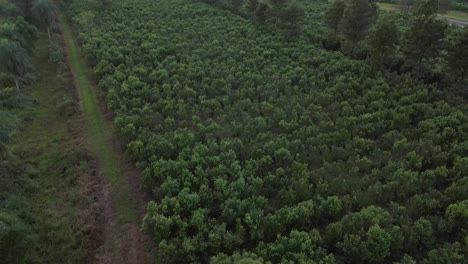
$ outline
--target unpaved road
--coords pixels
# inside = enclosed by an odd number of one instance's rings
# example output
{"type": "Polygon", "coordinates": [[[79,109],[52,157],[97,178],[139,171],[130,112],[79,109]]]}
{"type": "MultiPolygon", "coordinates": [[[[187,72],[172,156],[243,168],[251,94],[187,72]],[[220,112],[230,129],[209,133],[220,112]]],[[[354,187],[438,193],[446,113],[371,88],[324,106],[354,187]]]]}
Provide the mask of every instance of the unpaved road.
{"type": "Polygon", "coordinates": [[[468,21],[464,20],[454,19],[450,18],[446,18],[446,19],[449,23],[456,24],[462,26],[468,26],[468,21]]]}
{"type": "Polygon", "coordinates": [[[140,189],[139,174],[125,158],[113,131],[112,121],[106,120],[104,112],[100,106],[96,90],[86,64],[82,56],[70,26],[63,14],[59,19],[64,41],[64,47],[74,84],[79,95],[81,109],[85,122],[85,136],[89,151],[96,161],[97,172],[95,176],[103,183],[100,188],[95,188],[94,193],[88,193],[101,201],[102,207],[98,209],[102,214],[102,219],[91,230],[89,236],[94,238],[99,232],[98,245],[92,256],[87,257],[90,263],[105,264],[141,264],[152,263],[152,245],[150,239],[141,231],[141,223],[145,210],[148,198],[140,189]]]}

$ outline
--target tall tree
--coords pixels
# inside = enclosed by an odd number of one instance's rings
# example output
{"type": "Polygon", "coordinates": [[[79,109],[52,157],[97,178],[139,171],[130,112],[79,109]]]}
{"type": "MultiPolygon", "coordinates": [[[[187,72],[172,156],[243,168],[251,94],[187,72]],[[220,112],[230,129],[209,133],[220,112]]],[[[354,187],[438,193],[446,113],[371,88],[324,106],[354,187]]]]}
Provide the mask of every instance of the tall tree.
{"type": "Polygon", "coordinates": [[[398,45],[399,41],[400,33],[394,17],[392,13],[387,13],[381,16],[380,16],[376,23],[372,28],[369,33],[367,40],[369,46],[370,56],[371,63],[378,66],[382,66],[390,58],[394,55],[398,45]]]}
{"type": "Polygon", "coordinates": [[[417,0],[416,3],[414,13],[414,15],[418,16],[420,15],[431,16],[437,13],[438,9],[438,0],[417,0]]]}
{"type": "Polygon", "coordinates": [[[255,12],[255,17],[257,22],[259,22],[263,24],[266,20],[270,9],[270,7],[267,3],[263,2],[259,2],[258,6],[255,12]]]}
{"type": "Polygon", "coordinates": [[[32,68],[29,58],[25,49],[23,48],[16,42],[9,41],[5,39],[0,39],[0,61],[2,62],[0,65],[0,70],[11,76],[12,76],[17,90],[19,93],[20,85],[20,81],[23,76],[32,68]]]}
{"type": "Polygon", "coordinates": [[[448,54],[447,58],[448,64],[452,71],[461,78],[468,77],[468,50],[467,46],[468,40],[468,27],[464,27],[455,33],[449,40],[449,44],[447,48],[447,52],[448,54]]]}
{"type": "Polygon", "coordinates": [[[434,15],[430,16],[422,15],[418,15],[413,17],[409,28],[404,36],[403,41],[402,49],[405,55],[407,62],[415,67],[417,76],[422,78],[422,64],[425,60],[429,60],[438,56],[441,49],[441,41],[444,39],[447,26],[447,22],[442,20],[437,19],[434,15]]]}
{"type": "Polygon", "coordinates": [[[300,4],[294,1],[289,3],[280,10],[278,15],[279,21],[279,25],[281,29],[287,37],[296,37],[301,33],[303,26],[305,15],[304,7],[300,4]]]}
{"type": "Polygon", "coordinates": [[[57,8],[55,4],[54,4],[52,0],[36,0],[33,4],[32,9],[31,9],[34,17],[39,27],[46,28],[48,34],[49,40],[51,40],[51,36],[50,27],[54,20],[56,15],[57,8]]]}
{"type": "Polygon", "coordinates": [[[353,53],[355,47],[358,42],[364,39],[369,28],[374,18],[374,11],[368,0],[350,0],[347,5],[344,12],[343,17],[343,32],[346,39],[351,45],[351,53],[353,53]]]}
{"type": "Polygon", "coordinates": [[[411,8],[414,4],[414,0],[399,0],[398,3],[399,8],[404,11],[407,12],[409,12],[411,8]]]}
{"type": "Polygon", "coordinates": [[[248,0],[247,7],[248,12],[252,20],[256,19],[255,18],[256,11],[258,7],[259,3],[259,0],[248,0]]]}
{"type": "Polygon", "coordinates": [[[340,23],[343,17],[343,16],[346,6],[345,2],[342,0],[336,0],[334,1],[329,3],[328,7],[326,11],[325,16],[326,24],[333,30],[334,34],[334,36],[336,36],[339,28],[340,23]]]}
{"type": "Polygon", "coordinates": [[[372,14],[374,18],[377,17],[379,8],[377,4],[380,1],[378,0],[368,0],[373,12],[373,14],[372,14]]]}
{"type": "Polygon", "coordinates": [[[5,156],[7,152],[7,148],[6,145],[11,139],[11,135],[14,130],[14,120],[13,116],[8,113],[8,112],[0,110],[0,120],[2,120],[2,122],[0,122],[0,162],[4,156],[5,156]]]}
{"type": "Polygon", "coordinates": [[[239,12],[244,2],[244,0],[230,0],[231,7],[234,12],[239,12]]]}
{"type": "Polygon", "coordinates": [[[444,13],[448,12],[451,8],[451,0],[439,0],[439,12],[444,13]]]}
{"type": "MultiPolygon", "coordinates": [[[[21,15],[28,19],[32,18],[31,13],[32,0],[15,0],[10,2],[14,2],[14,9],[17,10],[17,7],[20,11],[21,15]]],[[[14,12],[17,14],[19,13],[14,12]]]]}
{"type": "Polygon", "coordinates": [[[268,12],[268,19],[269,21],[275,29],[279,29],[280,25],[280,18],[281,14],[280,13],[284,10],[288,3],[288,0],[268,0],[270,1],[266,2],[269,7],[268,12]]]}

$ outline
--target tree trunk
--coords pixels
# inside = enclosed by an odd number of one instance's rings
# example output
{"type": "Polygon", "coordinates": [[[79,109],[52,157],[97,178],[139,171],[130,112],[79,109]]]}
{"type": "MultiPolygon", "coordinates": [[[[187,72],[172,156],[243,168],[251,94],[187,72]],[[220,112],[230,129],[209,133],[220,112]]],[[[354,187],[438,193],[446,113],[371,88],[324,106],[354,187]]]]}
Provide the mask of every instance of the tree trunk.
{"type": "Polygon", "coordinates": [[[51,35],[50,28],[48,25],[47,30],[49,41],[50,43],[51,40],[51,35]]]}
{"type": "Polygon", "coordinates": [[[420,54],[419,59],[418,57],[417,70],[417,78],[421,78],[421,77],[422,73],[421,75],[422,62],[424,58],[424,54],[420,54]]]}
{"type": "Polygon", "coordinates": [[[15,104],[19,105],[20,101],[20,89],[19,82],[17,78],[14,79],[16,90],[16,98],[14,99],[15,103],[15,104]]]}
{"type": "Polygon", "coordinates": [[[19,83],[17,78],[14,79],[17,95],[18,94],[19,96],[20,90],[19,83]]]}

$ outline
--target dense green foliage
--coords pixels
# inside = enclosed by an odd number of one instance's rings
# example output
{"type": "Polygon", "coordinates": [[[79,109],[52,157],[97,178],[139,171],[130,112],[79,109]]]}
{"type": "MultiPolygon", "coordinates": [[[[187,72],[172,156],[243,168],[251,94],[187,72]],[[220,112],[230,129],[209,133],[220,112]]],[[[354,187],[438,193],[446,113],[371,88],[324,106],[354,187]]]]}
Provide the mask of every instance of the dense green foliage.
{"type": "Polygon", "coordinates": [[[453,10],[457,10],[461,11],[468,12],[468,1],[464,0],[460,0],[456,1],[452,1],[451,6],[451,7],[453,10]]]}
{"type": "Polygon", "coordinates": [[[396,53],[400,37],[400,31],[394,17],[390,12],[379,17],[375,24],[372,28],[367,37],[367,42],[369,46],[369,57],[371,64],[376,67],[380,67],[383,65],[387,65],[391,64],[392,59],[395,58],[395,53],[396,53]]]}
{"type": "MultiPolygon", "coordinates": [[[[37,25],[35,9],[30,9],[35,1],[0,1],[0,264],[36,263],[77,263],[81,261],[80,245],[75,224],[78,205],[76,200],[76,178],[87,169],[80,153],[76,152],[76,144],[71,148],[66,147],[72,140],[65,130],[67,115],[74,109],[69,91],[65,89],[65,76],[58,76],[68,71],[63,63],[64,56],[52,25],[43,21],[37,25]],[[42,26],[49,27],[51,42],[41,31],[42,26]],[[47,99],[48,105],[44,106],[43,98],[47,99]]],[[[47,12],[42,10],[43,16],[47,12]]]]}
{"type": "Polygon", "coordinates": [[[353,58],[367,61],[376,69],[401,73],[409,73],[414,77],[429,84],[437,83],[441,89],[451,89],[453,93],[457,93],[466,95],[466,91],[460,83],[465,81],[464,68],[464,58],[463,53],[465,49],[461,43],[468,29],[447,23],[444,19],[440,19],[437,14],[440,5],[437,0],[424,0],[410,1],[403,3],[403,10],[391,12],[373,12],[375,5],[367,0],[357,0],[344,3],[340,0],[336,0],[329,3],[325,12],[325,20],[329,34],[322,42],[324,48],[331,50],[339,50],[353,58]],[[453,60],[455,52],[460,60],[453,60]],[[411,4],[411,9],[407,10],[406,4],[411,4]]]}
{"type": "Polygon", "coordinates": [[[223,0],[191,0],[194,2],[202,2],[213,5],[217,7],[225,9],[249,19],[253,22],[282,33],[287,37],[294,38],[302,33],[305,14],[303,5],[299,4],[299,2],[292,0],[223,0]]]}
{"type": "Polygon", "coordinates": [[[20,87],[31,82],[33,78],[33,68],[30,61],[31,47],[36,36],[36,28],[32,25],[25,21],[23,17],[16,15],[16,6],[9,2],[3,1],[0,5],[2,12],[0,23],[0,116],[1,123],[0,128],[0,263],[22,263],[28,256],[29,248],[35,243],[31,224],[34,220],[30,210],[30,206],[24,193],[34,188],[34,183],[32,179],[35,170],[10,153],[8,146],[12,139],[12,135],[18,126],[19,119],[13,111],[25,103],[27,99],[20,91],[20,87]]]}
{"type": "MultiPolygon", "coordinates": [[[[449,80],[443,79],[428,85],[409,75],[399,75],[373,69],[364,61],[353,60],[338,52],[325,51],[317,41],[323,26],[311,27],[311,17],[321,17],[327,3],[323,1],[300,1],[305,9],[305,31],[293,41],[256,22],[269,23],[262,6],[271,2],[259,1],[254,10],[247,2],[242,8],[255,15],[255,21],[222,8],[186,0],[114,0],[110,9],[95,8],[103,5],[98,0],[75,1],[69,5],[69,14],[78,31],[86,57],[94,67],[100,88],[106,92],[109,109],[116,114],[115,123],[120,134],[128,143],[128,154],[143,170],[144,187],[154,192],[155,200],[149,203],[143,227],[156,243],[159,261],[163,263],[402,263],[460,263],[466,258],[468,161],[467,110],[462,98],[456,98],[447,93],[457,82],[461,87],[466,85],[466,79],[449,80]]],[[[364,40],[372,21],[355,21],[353,10],[348,8],[348,20],[356,22],[347,32],[353,45],[364,40]]],[[[362,4],[356,0],[356,9],[373,14],[373,3],[362,4]]],[[[375,30],[388,29],[377,22],[375,30]]]]}

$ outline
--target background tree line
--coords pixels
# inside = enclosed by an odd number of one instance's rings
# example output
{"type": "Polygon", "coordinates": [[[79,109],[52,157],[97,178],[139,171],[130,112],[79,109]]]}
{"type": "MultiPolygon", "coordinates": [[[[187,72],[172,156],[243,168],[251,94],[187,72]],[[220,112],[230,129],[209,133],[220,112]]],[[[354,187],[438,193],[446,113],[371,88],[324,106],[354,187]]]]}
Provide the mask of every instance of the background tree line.
{"type": "Polygon", "coordinates": [[[231,11],[235,14],[237,14],[249,19],[255,24],[264,26],[273,30],[281,33],[290,38],[295,38],[302,33],[305,16],[304,6],[300,2],[293,0],[192,0],[195,2],[202,2],[214,5],[231,11]]]}
{"type": "Polygon", "coordinates": [[[437,0],[416,0],[414,7],[406,14],[392,12],[380,14],[376,11],[376,6],[367,0],[358,0],[346,1],[339,0],[330,2],[325,14],[325,20],[331,32],[324,46],[331,49],[340,49],[354,58],[367,59],[373,67],[401,73],[412,72],[415,77],[429,83],[437,83],[442,87],[456,86],[455,92],[466,96],[466,90],[461,84],[467,77],[468,59],[466,52],[466,45],[468,38],[468,29],[449,24],[444,20],[436,17],[439,5],[437,0]]]}
{"type": "MultiPolygon", "coordinates": [[[[367,59],[373,67],[383,70],[395,71],[399,73],[413,72],[416,77],[430,83],[438,82],[446,86],[452,86],[457,83],[455,91],[466,96],[466,90],[460,84],[460,79],[466,78],[466,70],[468,62],[464,47],[468,32],[455,26],[451,27],[436,17],[437,12],[445,12],[448,8],[444,1],[432,0],[422,0],[401,2],[402,10],[406,10],[408,14],[383,13],[379,11],[375,1],[363,0],[344,1],[340,0],[330,2],[324,14],[324,22],[333,31],[321,43],[326,49],[340,50],[356,59],[367,59]]],[[[279,0],[275,1],[251,0],[246,1],[200,0],[194,2],[203,2],[227,9],[246,18],[250,18],[255,24],[281,32],[287,39],[297,39],[304,31],[306,17],[310,11],[305,8],[308,2],[300,1],[279,0]]]]}

